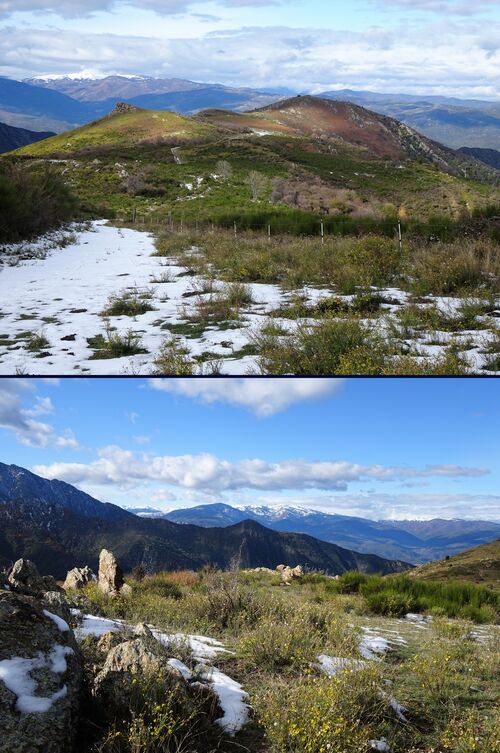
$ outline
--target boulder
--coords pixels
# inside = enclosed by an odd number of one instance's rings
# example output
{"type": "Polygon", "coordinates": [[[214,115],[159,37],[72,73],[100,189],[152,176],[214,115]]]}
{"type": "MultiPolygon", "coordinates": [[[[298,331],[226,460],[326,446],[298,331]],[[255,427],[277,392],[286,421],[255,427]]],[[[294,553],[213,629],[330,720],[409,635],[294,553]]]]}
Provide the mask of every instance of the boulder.
{"type": "Polygon", "coordinates": [[[130,706],[130,691],[133,680],[153,674],[160,676],[166,681],[170,681],[182,694],[187,693],[187,685],[180,672],[167,664],[161,654],[155,652],[147,646],[142,638],[122,642],[112,648],[109,652],[102,669],[95,678],[92,693],[96,701],[108,719],[122,718],[128,711],[130,706]]]}
{"type": "Polygon", "coordinates": [[[293,568],[286,566],[279,566],[281,569],[279,571],[281,575],[281,580],[283,584],[288,585],[295,579],[302,577],[303,573],[303,568],[299,565],[293,568]]]}
{"type": "Polygon", "coordinates": [[[8,575],[8,582],[13,591],[26,595],[39,596],[48,591],[58,591],[60,590],[55,580],[52,576],[41,576],[36,566],[32,561],[25,559],[19,559],[13,566],[8,575]]]}
{"type": "Polygon", "coordinates": [[[64,621],[56,614],[47,609],[35,598],[12,592],[0,592],[0,753],[70,753],[78,721],[82,676],[79,650],[72,632],[64,621]]]}
{"type": "Polygon", "coordinates": [[[124,585],[123,573],[113,553],[103,548],[100,554],[99,563],[99,570],[98,581],[100,589],[107,595],[113,597],[117,595],[124,585]]]}
{"type": "Polygon", "coordinates": [[[90,567],[86,566],[81,568],[76,567],[69,571],[68,572],[63,586],[64,590],[78,590],[82,589],[90,583],[96,580],[96,577],[90,567]]]}

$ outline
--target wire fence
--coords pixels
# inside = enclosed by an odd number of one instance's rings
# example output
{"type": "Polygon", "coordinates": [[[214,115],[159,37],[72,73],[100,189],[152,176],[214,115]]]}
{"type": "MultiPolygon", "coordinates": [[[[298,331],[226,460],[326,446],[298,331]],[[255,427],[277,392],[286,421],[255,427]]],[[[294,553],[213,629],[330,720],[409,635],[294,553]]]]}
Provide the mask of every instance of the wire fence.
{"type": "Polygon", "coordinates": [[[118,212],[115,219],[122,223],[162,229],[166,232],[196,235],[221,231],[230,232],[237,238],[249,233],[255,233],[267,237],[270,242],[274,238],[286,235],[317,238],[323,246],[328,238],[376,234],[395,239],[402,249],[404,239],[418,238],[422,239],[444,241],[460,237],[473,237],[487,233],[500,244],[500,215],[486,216],[474,216],[457,220],[439,218],[426,221],[407,221],[391,218],[386,220],[371,218],[301,216],[264,216],[260,217],[240,215],[237,219],[230,215],[214,218],[198,217],[169,214],[140,213],[134,208],[131,212],[118,212]]]}

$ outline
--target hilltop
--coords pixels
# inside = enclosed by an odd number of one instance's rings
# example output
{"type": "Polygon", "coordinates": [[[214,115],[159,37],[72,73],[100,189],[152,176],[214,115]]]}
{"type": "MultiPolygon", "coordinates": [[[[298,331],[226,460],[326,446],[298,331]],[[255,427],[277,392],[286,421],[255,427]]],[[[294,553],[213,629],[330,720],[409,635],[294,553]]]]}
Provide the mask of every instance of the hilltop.
{"type": "Polygon", "coordinates": [[[446,559],[429,563],[415,569],[412,573],[415,577],[431,580],[453,580],[470,581],[500,588],[500,538],[492,542],[487,543],[446,559]]]}

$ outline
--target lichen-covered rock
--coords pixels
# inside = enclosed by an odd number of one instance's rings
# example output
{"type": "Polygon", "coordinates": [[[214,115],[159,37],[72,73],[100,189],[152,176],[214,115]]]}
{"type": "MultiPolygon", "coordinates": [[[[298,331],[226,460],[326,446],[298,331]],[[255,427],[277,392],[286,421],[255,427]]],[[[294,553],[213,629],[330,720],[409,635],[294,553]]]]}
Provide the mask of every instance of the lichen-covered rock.
{"type": "Polygon", "coordinates": [[[277,568],[281,575],[281,580],[283,584],[288,585],[295,579],[301,578],[303,574],[303,568],[299,565],[293,568],[286,566],[279,566],[277,568]]]}
{"type": "Polygon", "coordinates": [[[78,720],[81,683],[81,665],[79,651],[72,632],[64,620],[46,608],[35,598],[5,591],[0,593],[0,753],[70,753],[78,720]]]}
{"type": "Polygon", "coordinates": [[[124,585],[123,573],[113,553],[103,548],[100,554],[99,563],[99,573],[98,578],[99,588],[107,595],[113,597],[117,595],[124,585]]]}
{"type": "Polygon", "coordinates": [[[8,576],[8,583],[13,591],[27,595],[39,596],[48,591],[56,591],[60,590],[55,580],[52,576],[41,576],[36,566],[32,561],[25,559],[19,559],[13,566],[8,576]]]}
{"type": "Polygon", "coordinates": [[[69,606],[63,594],[58,591],[47,591],[42,598],[43,606],[63,619],[67,623],[69,624],[71,620],[71,614],[69,606]]]}
{"type": "Polygon", "coordinates": [[[167,664],[162,656],[146,646],[142,638],[122,642],[110,649],[103,667],[94,680],[93,695],[102,710],[109,719],[118,718],[123,714],[127,712],[130,706],[130,692],[133,679],[143,676],[156,675],[172,682],[180,692],[186,692],[186,684],[180,672],[167,664]]]}
{"type": "Polygon", "coordinates": [[[85,588],[90,583],[96,580],[96,577],[90,567],[86,566],[81,568],[76,567],[69,571],[68,572],[63,586],[64,590],[79,590],[85,588]]]}

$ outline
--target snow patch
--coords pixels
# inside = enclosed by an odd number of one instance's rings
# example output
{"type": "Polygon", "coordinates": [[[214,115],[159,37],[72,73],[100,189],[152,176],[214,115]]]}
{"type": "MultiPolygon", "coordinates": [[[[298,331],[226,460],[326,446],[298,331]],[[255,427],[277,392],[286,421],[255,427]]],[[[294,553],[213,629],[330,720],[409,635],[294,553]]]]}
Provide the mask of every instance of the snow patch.
{"type": "Polygon", "coordinates": [[[170,666],[179,671],[182,675],[184,679],[189,681],[192,677],[192,672],[184,663],[177,659],[172,658],[167,661],[170,666]]]}
{"type": "Polygon", "coordinates": [[[44,615],[53,621],[58,628],[60,632],[67,632],[70,630],[69,626],[66,621],[57,615],[52,613],[44,608],[43,613],[44,615]]]}
{"type": "Polygon", "coordinates": [[[249,707],[247,703],[249,697],[240,684],[223,673],[218,669],[214,667],[210,667],[201,675],[210,685],[217,696],[221,707],[223,711],[223,716],[215,721],[221,727],[230,735],[236,734],[248,721],[249,713],[249,707]]]}
{"type": "Polygon", "coordinates": [[[348,658],[334,657],[323,654],[317,657],[320,669],[322,672],[330,677],[334,677],[341,673],[346,671],[355,672],[360,671],[366,667],[367,665],[365,661],[348,658]]]}
{"type": "Polygon", "coordinates": [[[31,675],[34,670],[48,669],[56,674],[64,674],[67,669],[66,656],[74,652],[71,648],[55,644],[47,656],[40,652],[34,658],[14,657],[0,662],[0,679],[4,684],[16,697],[16,710],[22,713],[47,713],[54,703],[67,695],[67,686],[65,685],[57,691],[48,696],[35,695],[38,685],[31,675]]]}

